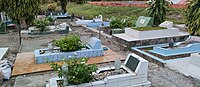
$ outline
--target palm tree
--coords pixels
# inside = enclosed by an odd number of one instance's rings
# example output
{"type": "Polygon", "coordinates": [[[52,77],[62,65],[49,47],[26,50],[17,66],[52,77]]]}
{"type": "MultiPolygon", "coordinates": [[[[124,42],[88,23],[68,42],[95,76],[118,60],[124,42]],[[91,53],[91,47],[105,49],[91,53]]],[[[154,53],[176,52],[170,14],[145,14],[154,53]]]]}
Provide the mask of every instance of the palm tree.
{"type": "Polygon", "coordinates": [[[148,3],[149,7],[147,8],[149,16],[154,18],[154,25],[157,26],[161,23],[165,21],[164,20],[167,18],[165,17],[169,7],[170,2],[166,0],[150,0],[148,3]]]}
{"type": "Polygon", "coordinates": [[[187,29],[190,34],[193,35],[200,36],[200,0],[189,0],[190,2],[189,1],[186,13],[186,23],[188,27],[188,29],[187,29]]]}

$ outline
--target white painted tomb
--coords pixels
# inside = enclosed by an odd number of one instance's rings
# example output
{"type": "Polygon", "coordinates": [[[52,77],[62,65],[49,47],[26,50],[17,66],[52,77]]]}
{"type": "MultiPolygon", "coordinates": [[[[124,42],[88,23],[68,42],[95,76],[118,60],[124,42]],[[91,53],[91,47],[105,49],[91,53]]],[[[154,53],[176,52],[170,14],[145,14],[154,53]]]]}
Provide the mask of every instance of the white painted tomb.
{"type": "MultiPolygon", "coordinates": [[[[125,74],[120,74],[108,76],[106,77],[102,80],[97,81],[93,82],[87,83],[77,85],[65,86],[68,87],[149,87],[151,86],[151,82],[149,82],[147,78],[148,72],[148,61],[135,54],[129,54],[126,59],[123,65],[121,65],[121,69],[122,68],[128,72],[125,74]]],[[[58,77],[56,78],[51,78],[49,82],[51,82],[45,86],[47,87],[57,87],[57,80],[63,79],[58,77]]],[[[96,73],[97,74],[101,72],[102,71],[112,70],[116,68],[113,66],[111,67],[107,67],[99,68],[96,73]]]]}

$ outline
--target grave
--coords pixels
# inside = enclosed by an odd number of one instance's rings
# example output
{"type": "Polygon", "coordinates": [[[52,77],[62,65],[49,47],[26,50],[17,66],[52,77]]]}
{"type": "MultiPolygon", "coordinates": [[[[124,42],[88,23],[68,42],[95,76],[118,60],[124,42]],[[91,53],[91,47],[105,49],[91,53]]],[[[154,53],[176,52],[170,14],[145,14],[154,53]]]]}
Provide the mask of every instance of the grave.
{"type": "Polygon", "coordinates": [[[70,19],[71,17],[72,16],[67,13],[64,14],[60,13],[59,15],[59,13],[56,15],[52,15],[52,14],[48,17],[50,17],[55,20],[56,19],[70,19]]]}
{"type": "Polygon", "coordinates": [[[200,60],[200,56],[199,53],[193,53],[193,55],[192,53],[190,57],[189,57],[178,59],[171,61],[166,62],[166,66],[173,70],[175,70],[180,73],[184,74],[186,76],[190,76],[194,78],[200,79],[200,62],[199,64],[200,60]]]}
{"type": "Polygon", "coordinates": [[[171,48],[167,46],[161,47],[154,47],[152,51],[151,49],[150,52],[165,56],[175,55],[182,54],[192,53],[196,52],[200,52],[200,43],[193,43],[185,45],[180,45],[184,43],[182,42],[178,42],[180,43],[177,43],[171,48]]]}
{"type": "Polygon", "coordinates": [[[61,52],[59,48],[53,48],[53,52],[50,52],[48,48],[46,49],[38,49],[34,51],[35,56],[35,60],[37,64],[49,62],[55,62],[60,61],[64,59],[66,59],[66,60],[70,58],[80,58],[84,57],[88,58],[100,56],[103,56],[104,54],[103,48],[101,46],[101,40],[97,39],[99,38],[93,37],[92,37],[89,42],[86,46],[86,48],[81,50],[70,52],[61,52]],[[41,51],[45,53],[43,54],[41,54],[41,51]]]}
{"type": "Polygon", "coordinates": [[[8,47],[6,48],[0,48],[0,59],[1,61],[3,57],[6,56],[7,53],[9,49],[8,47]]]}
{"type": "MultiPolygon", "coordinates": [[[[126,59],[123,65],[121,65],[121,68],[125,70],[127,73],[115,75],[108,76],[106,77],[102,80],[92,82],[88,83],[86,83],[78,85],[66,86],[67,87],[86,87],[84,86],[91,87],[138,87],[142,86],[145,87],[149,87],[151,86],[151,82],[149,82],[147,78],[148,72],[148,61],[147,61],[139,56],[135,54],[129,54],[126,59]]],[[[45,86],[47,87],[57,87],[57,80],[62,80],[62,78],[51,78],[49,82],[51,82],[45,86]]],[[[107,67],[99,68],[96,74],[99,74],[101,72],[115,69],[114,65],[113,67],[107,67]]]]}
{"type": "Polygon", "coordinates": [[[151,45],[143,46],[133,47],[131,48],[133,52],[144,58],[145,58],[150,61],[158,64],[164,66],[164,64],[165,64],[169,61],[173,61],[178,59],[182,59],[183,57],[183,59],[191,56],[191,54],[198,52],[200,52],[200,43],[196,42],[190,42],[190,43],[187,41],[183,41],[185,42],[174,42],[174,45],[170,47],[170,43],[161,44],[151,45]]]}
{"type": "Polygon", "coordinates": [[[103,21],[102,15],[97,16],[99,17],[93,18],[93,20],[83,20],[79,19],[76,21],[74,22],[78,25],[82,25],[90,28],[95,28],[99,27],[103,25],[106,26],[110,26],[110,22],[107,22],[103,21]]]}
{"type": "MultiPolygon", "coordinates": [[[[169,42],[169,40],[173,38],[175,42],[184,41],[189,35],[189,33],[185,32],[179,31],[179,29],[173,27],[169,27],[171,28],[156,30],[151,30],[141,31],[130,28],[125,28],[125,33],[119,34],[113,34],[112,41],[116,44],[120,46],[122,50],[128,50],[132,47],[139,46],[149,45],[160,44],[164,43],[169,42]]],[[[149,17],[140,16],[136,22],[136,27],[152,26],[153,24],[153,19],[149,17]]]]}
{"type": "Polygon", "coordinates": [[[51,34],[55,33],[62,34],[66,34],[70,32],[71,31],[72,31],[70,27],[67,23],[63,23],[56,26],[51,25],[53,26],[46,26],[47,30],[48,28],[49,30],[42,32],[40,32],[37,28],[33,26],[34,27],[29,27],[29,29],[27,30],[23,30],[22,29],[21,34],[26,35],[36,35],[51,34]]]}

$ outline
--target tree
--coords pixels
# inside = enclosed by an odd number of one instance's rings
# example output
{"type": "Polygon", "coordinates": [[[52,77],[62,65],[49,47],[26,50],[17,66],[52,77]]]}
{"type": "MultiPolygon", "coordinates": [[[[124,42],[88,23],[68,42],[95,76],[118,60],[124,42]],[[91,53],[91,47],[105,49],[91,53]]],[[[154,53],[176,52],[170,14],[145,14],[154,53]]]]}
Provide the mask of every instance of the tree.
{"type": "Polygon", "coordinates": [[[154,25],[157,26],[161,23],[165,21],[164,20],[167,18],[165,17],[169,7],[169,4],[172,3],[166,0],[150,0],[148,3],[149,7],[147,8],[149,16],[154,18],[154,25]]]}
{"type": "MultiPolygon", "coordinates": [[[[24,21],[28,19],[30,20],[34,19],[34,17],[37,13],[39,9],[39,4],[40,0],[0,0],[0,6],[1,10],[6,12],[6,13],[11,19],[16,21],[18,25],[19,24],[25,24],[26,26],[26,21],[24,21]]],[[[19,27],[19,32],[21,31],[21,27],[19,27]]],[[[20,40],[20,45],[21,43],[21,39],[20,40]]],[[[21,36],[19,37],[21,38],[21,36]]]]}
{"type": "MultiPolygon", "coordinates": [[[[67,7],[67,0],[60,0],[61,6],[62,11],[65,13],[67,12],[66,5],[67,7]]],[[[56,2],[59,0],[54,0],[56,2]]]]}
{"type": "Polygon", "coordinates": [[[67,12],[66,8],[67,4],[67,1],[65,0],[60,0],[61,6],[62,9],[65,14],[67,12]]]}
{"type": "Polygon", "coordinates": [[[188,27],[188,29],[187,29],[190,34],[193,35],[200,36],[200,0],[189,0],[190,2],[189,1],[186,13],[186,23],[188,27]]]}

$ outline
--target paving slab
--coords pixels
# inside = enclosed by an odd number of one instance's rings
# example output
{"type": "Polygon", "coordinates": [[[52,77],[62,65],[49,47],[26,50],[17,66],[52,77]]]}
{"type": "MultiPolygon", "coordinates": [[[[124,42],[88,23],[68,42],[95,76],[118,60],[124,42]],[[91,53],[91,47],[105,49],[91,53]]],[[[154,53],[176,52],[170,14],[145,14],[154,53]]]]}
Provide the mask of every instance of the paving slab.
{"type": "Polygon", "coordinates": [[[187,76],[190,76],[194,78],[200,79],[200,67],[197,66],[190,63],[190,58],[192,57],[188,57],[184,58],[171,60],[166,63],[166,66],[172,69],[173,70],[179,71],[178,72],[183,74],[187,76]]]}
{"type": "Polygon", "coordinates": [[[33,76],[30,76],[26,75],[28,76],[25,75],[16,77],[16,81],[15,82],[14,87],[45,87],[45,84],[50,83],[48,82],[50,78],[55,77],[57,77],[57,74],[55,73],[48,73],[46,74],[41,74],[33,76]]]}
{"type": "Polygon", "coordinates": [[[0,48],[0,60],[4,57],[7,52],[9,48],[7,47],[5,48],[0,48]]]}
{"type": "MultiPolygon", "coordinates": [[[[38,64],[35,63],[34,54],[33,52],[25,52],[23,53],[18,53],[17,56],[13,69],[12,74],[12,76],[22,75],[25,74],[37,72],[48,71],[52,70],[49,65],[48,63],[38,64]]],[[[103,63],[115,61],[115,58],[121,58],[121,60],[125,60],[125,57],[124,57],[109,49],[110,50],[104,51],[104,56],[97,57],[91,58],[89,58],[88,63],[88,64],[92,64],[103,63]]],[[[62,64],[62,62],[57,62],[58,64],[62,64]]]]}

